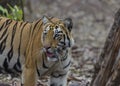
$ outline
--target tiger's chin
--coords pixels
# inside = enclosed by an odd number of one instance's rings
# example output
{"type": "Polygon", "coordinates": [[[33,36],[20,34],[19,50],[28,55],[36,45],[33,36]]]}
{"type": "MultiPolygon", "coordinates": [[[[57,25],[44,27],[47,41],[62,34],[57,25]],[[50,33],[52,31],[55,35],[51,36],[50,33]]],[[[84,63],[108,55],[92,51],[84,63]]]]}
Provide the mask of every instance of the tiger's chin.
{"type": "Polygon", "coordinates": [[[58,61],[57,57],[48,57],[47,55],[47,60],[50,61],[55,61],[53,62],[58,61]]]}

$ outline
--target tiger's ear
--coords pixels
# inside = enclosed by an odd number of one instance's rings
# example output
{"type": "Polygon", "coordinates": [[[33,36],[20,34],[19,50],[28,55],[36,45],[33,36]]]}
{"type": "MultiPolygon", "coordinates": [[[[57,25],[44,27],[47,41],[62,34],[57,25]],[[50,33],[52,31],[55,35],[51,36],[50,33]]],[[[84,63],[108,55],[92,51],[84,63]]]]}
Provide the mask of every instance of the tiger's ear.
{"type": "Polygon", "coordinates": [[[45,23],[49,22],[49,18],[48,17],[44,15],[42,18],[43,24],[47,24],[45,23]]]}
{"type": "Polygon", "coordinates": [[[68,30],[71,32],[73,25],[72,19],[70,18],[66,18],[64,21],[64,23],[68,30]]]}

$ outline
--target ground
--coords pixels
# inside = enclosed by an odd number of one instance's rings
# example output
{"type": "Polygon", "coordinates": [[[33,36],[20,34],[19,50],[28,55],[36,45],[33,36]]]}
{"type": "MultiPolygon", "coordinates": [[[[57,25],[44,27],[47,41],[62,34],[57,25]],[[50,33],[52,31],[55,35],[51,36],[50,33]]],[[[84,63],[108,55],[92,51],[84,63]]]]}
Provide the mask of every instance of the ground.
{"type": "MultiPolygon", "coordinates": [[[[111,27],[112,26],[115,12],[117,11],[120,6],[120,0],[62,0],[27,0],[23,3],[25,3],[24,12],[25,10],[25,20],[28,21],[33,21],[43,16],[44,15],[52,16],[56,17],[61,18],[71,17],[73,21],[74,25],[72,30],[75,41],[75,46],[74,46],[72,51],[73,59],[73,63],[70,70],[68,82],[69,86],[89,86],[92,79],[92,76],[94,72],[94,65],[104,45],[104,43],[111,27]]],[[[8,78],[0,79],[2,83],[3,80],[9,82],[11,78],[10,76],[6,77],[8,78]]],[[[46,83],[45,79],[43,82],[44,86],[46,83]]],[[[0,76],[3,76],[2,78],[5,76],[2,75],[0,76]]]]}

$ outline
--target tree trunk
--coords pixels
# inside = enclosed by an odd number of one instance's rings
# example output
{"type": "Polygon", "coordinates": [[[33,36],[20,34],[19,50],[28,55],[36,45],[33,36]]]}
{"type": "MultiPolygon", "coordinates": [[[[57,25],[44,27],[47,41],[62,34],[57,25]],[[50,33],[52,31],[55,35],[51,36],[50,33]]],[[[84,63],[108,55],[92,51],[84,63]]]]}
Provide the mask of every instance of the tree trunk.
{"type": "Polygon", "coordinates": [[[119,86],[120,84],[120,50],[119,52],[120,48],[120,9],[119,9],[115,16],[113,25],[108,36],[106,40],[105,45],[102,52],[101,53],[101,54],[98,61],[95,65],[95,73],[92,81],[91,86],[119,86]]]}

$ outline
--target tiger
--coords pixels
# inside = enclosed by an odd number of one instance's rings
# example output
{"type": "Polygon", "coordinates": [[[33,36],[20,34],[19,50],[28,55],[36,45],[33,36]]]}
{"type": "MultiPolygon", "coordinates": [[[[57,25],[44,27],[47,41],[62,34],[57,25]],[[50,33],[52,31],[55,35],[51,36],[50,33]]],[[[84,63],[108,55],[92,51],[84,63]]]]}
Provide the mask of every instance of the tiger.
{"type": "Polygon", "coordinates": [[[73,23],[71,18],[60,19],[60,18],[53,17],[49,17],[44,15],[43,17],[39,19],[32,22],[22,21],[18,21],[3,17],[0,17],[0,72],[3,73],[9,73],[18,74],[21,78],[21,85],[24,86],[36,86],[37,80],[37,79],[47,75],[48,76],[50,77],[50,81],[49,86],[67,86],[67,78],[71,63],[71,48],[74,44],[74,41],[73,36],[71,31],[73,26],[73,23]]]}

